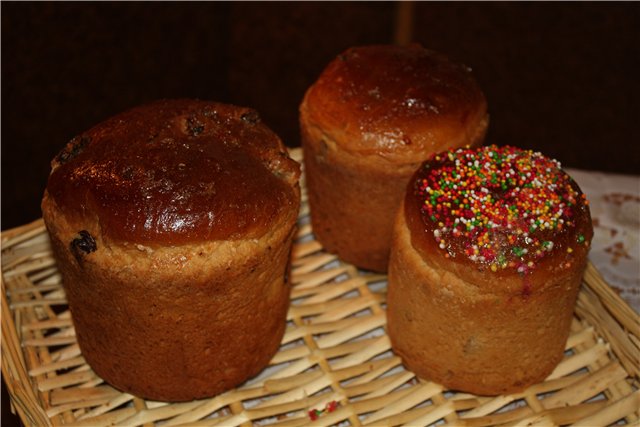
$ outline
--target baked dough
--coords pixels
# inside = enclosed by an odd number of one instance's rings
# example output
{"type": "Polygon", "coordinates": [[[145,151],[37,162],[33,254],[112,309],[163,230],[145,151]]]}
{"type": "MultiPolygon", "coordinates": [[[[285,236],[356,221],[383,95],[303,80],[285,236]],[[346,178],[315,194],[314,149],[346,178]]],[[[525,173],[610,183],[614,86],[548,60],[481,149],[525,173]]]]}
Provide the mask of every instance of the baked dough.
{"type": "Polygon", "coordinates": [[[95,372],[116,388],[151,400],[180,401],[209,397],[234,387],[262,370],[278,349],[285,327],[290,288],[286,280],[290,251],[300,202],[299,165],[289,158],[285,147],[254,110],[219,103],[191,100],[165,100],[138,107],[113,117],[74,138],[52,162],[52,170],[42,202],[43,215],[62,278],[82,354],[95,372]]]}

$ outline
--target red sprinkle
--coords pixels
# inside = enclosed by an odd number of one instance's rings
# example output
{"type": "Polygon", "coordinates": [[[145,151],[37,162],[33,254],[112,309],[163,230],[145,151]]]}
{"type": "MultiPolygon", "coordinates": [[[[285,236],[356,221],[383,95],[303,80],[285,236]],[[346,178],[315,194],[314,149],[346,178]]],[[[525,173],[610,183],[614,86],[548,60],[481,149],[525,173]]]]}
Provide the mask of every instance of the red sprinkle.
{"type": "Polygon", "coordinates": [[[318,409],[313,409],[308,411],[309,418],[313,421],[317,420],[319,417],[326,413],[330,413],[334,411],[338,408],[339,404],[337,401],[329,401],[322,410],[318,409]]]}
{"type": "Polygon", "coordinates": [[[470,260],[488,265],[494,271],[515,265],[520,273],[527,273],[534,267],[537,261],[553,249],[554,243],[547,238],[565,227],[573,225],[574,209],[583,196],[579,194],[570,177],[562,171],[560,163],[539,153],[510,146],[499,147],[493,145],[475,149],[464,148],[436,154],[422,166],[414,183],[415,192],[421,203],[421,210],[424,222],[435,224],[434,237],[440,248],[448,252],[454,239],[462,245],[463,251],[470,260]]]}

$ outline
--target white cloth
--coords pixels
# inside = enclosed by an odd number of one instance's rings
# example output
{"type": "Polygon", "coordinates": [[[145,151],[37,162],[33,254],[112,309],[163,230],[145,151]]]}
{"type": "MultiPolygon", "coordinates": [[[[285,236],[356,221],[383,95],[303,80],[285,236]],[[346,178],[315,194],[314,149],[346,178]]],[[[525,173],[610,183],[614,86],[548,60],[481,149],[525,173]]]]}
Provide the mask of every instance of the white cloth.
{"type": "Polygon", "coordinates": [[[592,262],[611,286],[636,312],[640,312],[640,176],[622,175],[566,168],[565,170],[575,179],[589,201],[594,228],[594,236],[589,256],[592,262]]]}

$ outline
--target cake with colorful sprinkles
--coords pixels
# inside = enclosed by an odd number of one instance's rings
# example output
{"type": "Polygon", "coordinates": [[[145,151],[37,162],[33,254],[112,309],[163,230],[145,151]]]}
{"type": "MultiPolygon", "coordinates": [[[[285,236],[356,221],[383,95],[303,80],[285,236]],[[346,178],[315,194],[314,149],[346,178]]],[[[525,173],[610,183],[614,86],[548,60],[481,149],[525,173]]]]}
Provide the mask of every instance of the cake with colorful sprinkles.
{"type": "Polygon", "coordinates": [[[539,153],[510,146],[492,146],[474,149],[462,148],[435,154],[416,171],[408,185],[406,195],[396,220],[389,268],[388,331],[394,349],[408,368],[424,378],[438,382],[450,388],[480,394],[493,395],[519,391],[546,378],[562,358],[575,302],[581,281],[593,232],[587,200],[576,183],[561,167],[560,163],[539,153]]]}

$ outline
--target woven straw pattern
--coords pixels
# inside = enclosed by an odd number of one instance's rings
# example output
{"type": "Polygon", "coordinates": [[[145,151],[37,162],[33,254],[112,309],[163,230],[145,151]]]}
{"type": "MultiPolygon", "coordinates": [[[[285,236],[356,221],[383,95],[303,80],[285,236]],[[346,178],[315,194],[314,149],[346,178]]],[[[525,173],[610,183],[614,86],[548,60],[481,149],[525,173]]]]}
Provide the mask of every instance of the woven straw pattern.
{"type": "MultiPolygon", "coordinates": [[[[15,409],[27,425],[145,425],[285,425],[420,425],[443,424],[462,426],[516,425],[555,426],[560,425],[603,426],[615,423],[640,426],[640,367],[639,363],[640,327],[638,316],[609,288],[592,265],[588,266],[563,360],[546,381],[518,394],[494,397],[482,397],[445,390],[440,385],[419,379],[403,368],[398,357],[393,354],[385,330],[385,276],[364,273],[325,252],[313,237],[303,188],[303,203],[292,263],[292,304],[288,316],[288,327],[280,350],[262,374],[240,387],[210,399],[176,404],[148,401],[115,390],[96,376],[85,362],[76,343],[72,323],[44,227],[41,220],[2,234],[2,369],[15,409]]],[[[294,150],[293,156],[300,160],[300,150],[294,150]]]]}

